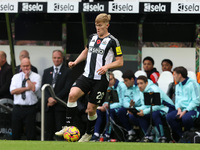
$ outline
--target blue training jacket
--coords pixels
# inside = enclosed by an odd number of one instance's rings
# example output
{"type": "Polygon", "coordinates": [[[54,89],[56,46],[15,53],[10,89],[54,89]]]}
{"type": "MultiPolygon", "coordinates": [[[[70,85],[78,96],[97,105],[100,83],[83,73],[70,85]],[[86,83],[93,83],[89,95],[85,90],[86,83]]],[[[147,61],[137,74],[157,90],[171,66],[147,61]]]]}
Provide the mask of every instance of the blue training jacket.
{"type": "MultiPolygon", "coordinates": [[[[117,102],[110,104],[110,109],[121,108],[123,104],[124,95],[127,88],[125,84],[123,83],[125,82],[121,82],[117,80],[116,81],[116,82],[114,86],[110,87],[108,87],[108,89],[117,90],[119,101],[120,102],[117,102]]],[[[104,102],[107,103],[109,102],[104,102]]]]}
{"type": "Polygon", "coordinates": [[[160,94],[161,101],[161,105],[158,105],[152,106],[152,111],[162,110],[163,111],[166,113],[168,113],[169,109],[168,105],[169,106],[170,105],[174,106],[174,104],[172,100],[156,85],[150,80],[148,78],[148,84],[143,92],[140,92],[141,101],[141,105],[140,107],[136,107],[137,110],[143,110],[144,115],[146,115],[150,113],[150,105],[145,105],[144,102],[144,92],[159,92],[160,94]]]}
{"type": "Polygon", "coordinates": [[[127,88],[127,90],[126,90],[123,102],[123,107],[127,108],[130,106],[130,102],[132,99],[135,103],[134,107],[138,107],[141,106],[140,95],[140,91],[137,85],[133,85],[132,87],[127,88]]]}
{"type": "Polygon", "coordinates": [[[197,106],[198,108],[200,104],[200,91],[198,83],[194,80],[190,78],[186,78],[183,82],[180,82],[176,85],[175,90],[175,107],[176,109],[180,108],[183,111],[188,110],[186,111],[190,111],[193,110],[197,111],[197,115],[198,117],[199,113],[197,110],[197,106]]]}

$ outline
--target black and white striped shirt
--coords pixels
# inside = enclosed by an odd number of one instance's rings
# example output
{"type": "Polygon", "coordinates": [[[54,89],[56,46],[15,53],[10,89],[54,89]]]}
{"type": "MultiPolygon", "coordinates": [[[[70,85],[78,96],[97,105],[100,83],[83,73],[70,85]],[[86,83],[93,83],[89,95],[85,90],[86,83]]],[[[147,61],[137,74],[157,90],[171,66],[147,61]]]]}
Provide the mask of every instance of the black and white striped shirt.
{"type": "Polygon", "coordinates": [[[121,48],[119,42],[115,37],[110,34],[106,37],[102,39],[103,38],[99,38],[97,34],[92,34],[89,38],[87,48],[88,48],[88,52],[87,56],[86,63],[83,75],[88,78],[96,80],[101,80],[101,75],[98,75],[98,74],[97,70],[104,66],[104,65],[112,63],[114,57],[121,56],[122,56],[122,53],[121,48]]]}

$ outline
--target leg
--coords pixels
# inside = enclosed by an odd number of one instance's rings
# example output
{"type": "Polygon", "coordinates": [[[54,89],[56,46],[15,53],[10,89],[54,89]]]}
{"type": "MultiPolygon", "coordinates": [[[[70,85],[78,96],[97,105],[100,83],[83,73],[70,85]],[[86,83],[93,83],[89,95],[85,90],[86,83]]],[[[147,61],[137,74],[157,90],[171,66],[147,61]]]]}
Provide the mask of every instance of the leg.
{"type": "Polygon", "coordinates": [[[185,129],[185,131],[190,130],[194,125],[194,120],[197,118],[193,116],[196,116],[196,111],[193,110],[188,112],[182,117],[182,122],[185,129]]]}
{"type": "Polygon", "coordinates": [[[26,113],[25,123],[25,127],[26,131],[27,140],[36,140],[36,107],[34,106],[33,106],[26,108],[26,109],[24,113],[26,113]]]}
{"type": "Polygon", "coordinates": [[[76,87],[72,87],[69,94],[67,105],[66,116],[66,120],[67,126],[73,125],[73,120],[75,116],[76,115],[78,110],[77,109],[77,101],[80,97],[84,95],[84,93],[80,88],[76,87]]]}
{"type": "Polygon", "coordinates": [[[46,112],[45,113],[45,140],[53,140],[54,132],[55,125],[55,121],[54,110],[52,108],[48,108],[50,109],[46,112]]]}
{"type": "Polygon", "coordinates": [[[177,111],[178,110],[176,110],[171,112],[167,115],[166,119],[168,123],[174,132],[176,132],[179,136],[180,137],[181,137],[183,133],[181,123],[180,121],[182,120],[176,119],[177,111]]]}
{"type": "Polygon", "coordinates": [[[159,110],[160,111],[156,111],[152,113],[152,118],[153,122],[157,129],[159,133],[159,136],[162,137],[164,136],[164,131],[162,121],[161,111],[159,110]]]}

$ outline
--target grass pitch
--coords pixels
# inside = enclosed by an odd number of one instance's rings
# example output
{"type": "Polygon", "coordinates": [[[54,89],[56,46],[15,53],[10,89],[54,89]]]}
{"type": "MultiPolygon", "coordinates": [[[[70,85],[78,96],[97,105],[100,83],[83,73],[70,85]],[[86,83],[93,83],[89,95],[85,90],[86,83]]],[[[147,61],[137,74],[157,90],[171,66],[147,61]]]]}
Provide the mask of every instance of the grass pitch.
{"type": "Polygon", "coordinates": [[[199,150],[200,145],[198,144],[188,144],[168,143],[135,143],[117,142],[94,142],[80,143],[76,142],[72,143],[63,141],[62,142],[58,141],[12,141],[0,140],[0,149],[3,150],[199,150]]]}

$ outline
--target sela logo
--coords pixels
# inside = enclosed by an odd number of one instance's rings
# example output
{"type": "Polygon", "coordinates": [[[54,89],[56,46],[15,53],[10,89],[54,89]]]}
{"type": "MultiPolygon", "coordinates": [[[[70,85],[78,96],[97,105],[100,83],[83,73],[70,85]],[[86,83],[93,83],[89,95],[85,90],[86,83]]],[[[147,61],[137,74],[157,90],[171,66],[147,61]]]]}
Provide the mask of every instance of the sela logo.
{"type": "Polygon", "coordinates": [[[133,11],[133,5],[127,4],[129,3],[124,4],[112,3],[112,11],[133,11]]]}
{"type": "Polygon", "coordinates": [[[23,12],[47,12],[47,3],[45,2],[19,2],[19,13],[20,11],[23,12]]]}
{"type": "Polygon", "coordinates": [[[165,4],[157,3],[159,4],[151,3],[144,3],[144,12],[166,12],[166,5],[165,4]]]}
{"type": "Polygon", "coordinates": [[[0,11],[14,11],[14,7],[15,8],[13,4],[8,3],[6,4],[0,4],[0,11]]]}
{"type": "Polygon", "coordinates": [[[74,11],[74,8],[75,6],[69,3],[68,4],[64,4],[54,3],[54,11],[74,11]]]}
{"type": "Polygon", "coordinates": [[[83,3],[83,12],[104,12],[105,9],[103,8],[105,7],[104,4],[96,3],[83,3]]]}
{"type": "Polygon", "coordinates": [[[178,11],[181,12],[199,12],[200,10],[200,5],[198,5],[194,3],[190,4],[178,3],[178,11]]]}
{"type": "Polygon", "coordinates": [[[96,53],[102,55],[104,54],[104,50],[99,48],[89,47],[89,52],[92,53],[96,53]]]}

